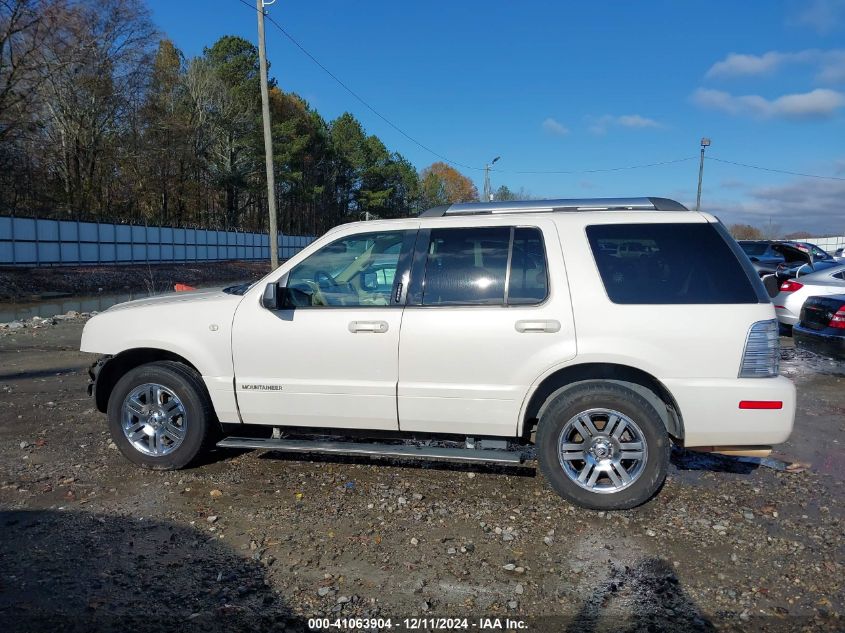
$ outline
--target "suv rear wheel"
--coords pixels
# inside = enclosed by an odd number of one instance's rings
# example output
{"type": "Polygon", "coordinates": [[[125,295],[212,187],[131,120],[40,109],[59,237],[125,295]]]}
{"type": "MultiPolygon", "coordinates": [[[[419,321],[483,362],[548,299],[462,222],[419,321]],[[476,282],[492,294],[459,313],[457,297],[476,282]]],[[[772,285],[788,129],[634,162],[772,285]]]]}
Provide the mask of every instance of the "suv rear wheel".
{"type": "Polygon", "coordinates": [[[541,416],[536,437],[538,458],[541,471],[552,488],[560,495],[574,504],[593,509],[604,510],[628,509],[644,503],[659,490],[665,479],[670,451],[668,435],[658,413],[645,398],[628,388],[611,382],[592,382],[574,387],[554,397],[541,416]]]}
{"type": "Polygon", "coordinates": [[[201,377],[189,367],[173,361],[161,361],[142,365],[127,372],[115,385],[108,402],[108,422],[112,439],[124,455],[135,464],[151,469],[166,470],[183,468],[193,461],[211,441],[215,424],[211,404],[201,377]]]}

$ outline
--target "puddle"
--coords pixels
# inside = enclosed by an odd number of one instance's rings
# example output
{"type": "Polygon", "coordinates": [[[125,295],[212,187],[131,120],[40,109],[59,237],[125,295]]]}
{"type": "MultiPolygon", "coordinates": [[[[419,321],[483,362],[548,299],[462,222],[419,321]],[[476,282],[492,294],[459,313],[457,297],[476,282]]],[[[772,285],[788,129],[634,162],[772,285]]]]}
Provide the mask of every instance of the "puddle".
{"type": "Polygon", "coordinates": [[[792,379],[818,374],[824,374],[845,376],[845,362],[833,360],[799,348],[790,347],[781,349],[780,364],[780,374],[792,379]]]}

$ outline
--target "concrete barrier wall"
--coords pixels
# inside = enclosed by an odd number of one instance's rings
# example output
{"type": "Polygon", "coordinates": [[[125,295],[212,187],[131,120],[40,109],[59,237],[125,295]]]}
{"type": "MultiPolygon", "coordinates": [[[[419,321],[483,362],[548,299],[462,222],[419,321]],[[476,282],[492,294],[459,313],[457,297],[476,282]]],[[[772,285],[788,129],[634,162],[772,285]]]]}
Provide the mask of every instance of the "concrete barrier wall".
{"type": "Polygon", "coordinates": [[[840,236],[836,237],[823,237],[803,239],[799,241],[805,241],[816,245],[832,255],[839,248],[845,247],[845,236],[840,236]]]}
{"type": "MultiPolygon", "coordinates": [[[[269,238],[268,234],[168,227],[128,225],[0,216],[0,265],[42,266],[53,265],[110,264],[269,259],[269,238]]],[[[280,258],[288,259],[314,240],[311,236],[280,235],[278,237],[280,258]]]]}

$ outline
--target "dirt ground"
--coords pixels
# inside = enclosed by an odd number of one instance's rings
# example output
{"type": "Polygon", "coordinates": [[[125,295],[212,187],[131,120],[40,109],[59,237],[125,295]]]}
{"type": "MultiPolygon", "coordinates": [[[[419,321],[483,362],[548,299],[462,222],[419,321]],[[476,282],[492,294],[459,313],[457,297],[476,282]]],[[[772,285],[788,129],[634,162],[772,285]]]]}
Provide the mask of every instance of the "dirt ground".
{"type": "MultiPolygon", "coordinates": [[[[151,472],[134,468],[110,443],[104,419],[84,394],[90,357],[77,351],[83,322],[71,320],[47,327],[0,334],[0,631],[82,630],[304,630],[310,617],[391,619],[392,629],[444,629],[435,617],[467,619],[467,630],[496,630],[495,623],[553,631],[744,631],[843,630],[845,569],[843,495],[845,476],[845,374],[833,364],[808,361],[785,348],[783,370],[799,387],[799,404],[795,432],[776,457],[811,464],[807,471],[791,472],[729,458],[717,459],[676,450],[667,483],[657,498],[637,510],[609,513],[587,511],[570,506],[548,490],[532,467],[513,469],[357,459],[306,459],[259,452],[218,452],[200,466],[180,472],[151,472]]],[[[360,628],[379,631],[378,623],[362,622],[360,628]]],[[[357,627],[341,620],[337,631],[357,627]]]]}

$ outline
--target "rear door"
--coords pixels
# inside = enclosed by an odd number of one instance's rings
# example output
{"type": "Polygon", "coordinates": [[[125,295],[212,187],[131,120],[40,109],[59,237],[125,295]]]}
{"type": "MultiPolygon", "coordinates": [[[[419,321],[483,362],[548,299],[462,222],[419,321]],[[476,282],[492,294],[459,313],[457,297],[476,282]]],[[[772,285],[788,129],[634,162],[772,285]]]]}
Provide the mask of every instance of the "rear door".
{"type": "Polygon", "coordinates": [[[460,226],[451,218],[432,223],[418,233],[407,303],[403,317],[399,354],[398,410],[400,430],[485,435],[512,435],[517,432],[519,411],[531,384],[547,367],[574,356],[576,351],[572,312],[562,255],[554,222],[544,218],[524,223],[491,218],[485,225],[460,226]]]}

